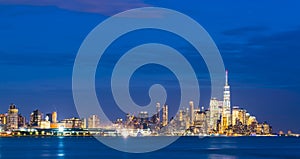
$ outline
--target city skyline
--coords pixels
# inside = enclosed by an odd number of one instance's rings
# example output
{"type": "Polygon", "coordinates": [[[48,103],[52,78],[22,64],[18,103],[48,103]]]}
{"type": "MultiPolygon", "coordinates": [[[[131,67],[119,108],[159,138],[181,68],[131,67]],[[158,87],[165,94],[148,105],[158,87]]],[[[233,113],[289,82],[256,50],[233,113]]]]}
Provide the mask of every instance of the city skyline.
{"type": "MultiPolygon", "coordinates": [[[[87,128],[92,130],[87,133],[102,134],[106,131],[113,129],[122,136],[137,136],[146,134],[147,135],[177,135],[181,136],[190,135],[221,135],[232,136],[241,135],[243,136],[283,134],[283,132],[274,133],[272,127],[269,122],[264,121],[260,122],[245,109],[236,106],[232,106],[230,100],[231,99],[230,90],[228,70],[225,70],[225,83],[223,93],[223,99],[211,98],[209,106],[206,108],[198,106],[195,107],[193,101],[189,101],[189,106],[185,107],[180,107],[179,111],[173,116],[169,116],[168,104],[163,104],[162,108],[159,102],[155,103],[156,111],[153,115],[149,115],[147,111],[142,111],[135,114],[131,112],[127,112],[126,117],[118,117],[109,123],[101,123],[101,118],[100,114],[94,114],[91,111],[88,118],[73,117],[71,118],[65,118],[61,120],[57,120],[57,112],[47,113],[44,115],[41,111],[37,109],[31,112],[29,120],[22,116],[15,104],[11,104],[6,114],[0,114],[0,127],[1,133],[8,131],[18,132],[17,134],[27,133],[31,132],[31,129],[38,129],[38,134],[45,134],[45,130],[49,134],[58,133],[62,130],[70,129],[79,133],[84,132],[87,128]],[[137,131],[136,134],[132,134],[132,131],[137,131]],[[138,132],[141,130],[146,130],[143,132],[138,132]],[[95,128],[100,129],[102,130],[94,130],[95,128]]],[[[288,135],[292,135],[290,129],[288,135]]]]}
{"type": "MultiPolygon", "coordinates": [[[[1,43],[0,52],[0,112],[6,112],[10,102],[15,103],[22,114],[30,114],[32,110],[38,109],[48,112],[59,111],[59,118],[70,118],[78,115],[75,108],[72,95],[72,69],[78,48],[88,33],[98,24],[114,14],[132,8],[149,6],[170,8],[183,13],[193,18],[206,29],[216,43],[226,66],[230,70],[231,82],[231,102],[253,113],[261,121],[271,121],[276,133],[278,128],[283,129],[285,132],[290,129],[295,132],[300,132],[298,125],[300,106],[299,67],[297,63],[299,48],[298,42],[300,35],[299,22],[294,19],[300,19],[299,8],[299,1],[294,0],[283,3],[279,1],[267,2],[235,2],[231,1],[221,2],[202,2],[188,1],[175,3],[171,0],[150,2],[141,0],[131,1],[124,0],[120,4],[118,0],[110,3],[104,2],[98,2],[92,6],[88,1],[79,1],[75,3],[86,7],[75,7],[68,2],[58,2],[17,1],[0,1],[0,39],[1,43]],[[98,10],[93,7],[104,6],[98,10]]],[[[208,106],[210,102],[209,79],[208,71],[202,58],[195,55],[195,49],[182,39],[164,32],[160,32],[156,30],[145,32],[139,31],[122,37],[109,48],[108,55],[104,56],[102,63],[105,69],[96,71],[96,85],[99,100],[105,105],[116,107],[110,92],[107,87],[111,83],[109,79],[113,66],[119,57],[129,49],[137,45],[148,42],[164,43],[173,47],[183,54],[191,63],[195,70],[201,87],[201,96],[200,103],[194,103],[195,106],[208,106]]],[[[174,101],[168,101],[169,109],[169,116],[174,116],[173,105],[177,105],[178,94],[176,78],[167,69],[157,66],[151,66],[138,69],[132,79],[132,95],[135,102],[141,105],[145,105],[150,102],[147,94],[148,89],[154,82],[159,83],[166,87],[170,96],[174,101]]],[[[120,116],[124,116],[117,108],[106,108],[108,114],[116,113],[120,116]]],[[[160,14],[154,14],[153,18],[158,18],[160,14]]],[[[222,98],[222,93],[217,98],[222,98]]]]}

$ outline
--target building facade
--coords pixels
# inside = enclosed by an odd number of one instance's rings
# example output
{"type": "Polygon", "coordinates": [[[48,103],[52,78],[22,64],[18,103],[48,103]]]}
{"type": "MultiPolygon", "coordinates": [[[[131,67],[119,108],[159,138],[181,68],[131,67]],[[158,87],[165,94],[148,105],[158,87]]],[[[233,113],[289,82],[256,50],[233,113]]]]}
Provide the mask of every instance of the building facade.
{"type": "Polygon", "coordinates": [[[13,130],[18,129],[18,110],[15,105],[16,104],[11,104],[9,107],[7,115],[7,129],[9,130],[13,130]]]}
{"type": "Polygon", "coordinates": [[[88,119],[88,128],[100,128],[100,118],[96,115],[91,115],[88,119]]]}

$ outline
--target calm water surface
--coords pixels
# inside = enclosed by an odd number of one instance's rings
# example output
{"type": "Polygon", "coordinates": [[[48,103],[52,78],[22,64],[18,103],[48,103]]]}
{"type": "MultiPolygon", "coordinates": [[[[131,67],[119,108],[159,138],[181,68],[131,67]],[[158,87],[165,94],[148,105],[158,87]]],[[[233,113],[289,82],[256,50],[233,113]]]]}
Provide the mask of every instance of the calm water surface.
{"type": "MultiPolygon", "coordinates": [[[[266,159],[300,159],[300,138],[292,137],[207,137],[203,138],[193,137],[182,137],[172,144],[165,148],[155,152],[140,154],[135,154],[125,153],[109,148],[102,144],[92,137],[21,137],[19,138],[15,137],[13,138],[0,138],[0,158],[62,158],[90,158],[113,159],[121,158],[128,159],[136,158],[151,159],[169,158],[180,159],[192,158],[227,159],[266,159]]],[[[138,140],[138,138],[128,138],[125,140],[138,140]]]]}

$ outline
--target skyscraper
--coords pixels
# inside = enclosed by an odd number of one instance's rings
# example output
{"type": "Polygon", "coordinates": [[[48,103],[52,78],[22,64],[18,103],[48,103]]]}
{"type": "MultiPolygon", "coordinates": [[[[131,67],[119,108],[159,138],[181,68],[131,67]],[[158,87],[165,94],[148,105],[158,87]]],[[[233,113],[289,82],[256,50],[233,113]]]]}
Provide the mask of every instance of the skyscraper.
{"type": "Polygon", "coordinates": [[[18,114],[18,126],[19,128],[27,126],[26,125],[26,118],[20,114],[18,114]]]}
{"type": "Polygon", "coordinates": [[[226,131],[231,124],[231,112],[230,95],[230,87],[228,83],[228,72],[226,69],[226,76],[225,80],[226,78],[224,89],[223,106],[222,110],[221,127],[221,131],[222,133],[226,132],[226,131]]]}
{"type": "Polygon", "coordinates": [[[156,121],[158,121],[159,123],[160,119],[160,103],[156,103],[156,121]]]}
{"type": "Polygon", "coordinates": [[[52,112],[52,121],[53,123],[57,123],[57,112],[55,111],[56,112],[52,112]]]}
{"type": "Polygon", "coordinates": [[[194,105],[193,101],[191,101],[189,102],[190,110],[190,125],[193,126],[194,124],[194,105]]]}
{"type": "Polygon", "coordinates": [[[233,106],[232,111],[232,124],[233,126],[236,125],[236,124],[239,119],[239,115],[238,117],[240,108],[237,106],[233,106]]]}
{"type": "Polygon", "coordinates": [[[206,118],[207,119],[206,115],[207,115],[205,111],[204,112],[204,107],[202,107],[201,111],[200,109],[196,109],[195,112],[194,127],[195,125],[194,133],[207,134],[207,122],[206,118]]]}
{"type": "Polygon", "coordinates": [[[37,109],[33,111],[30,115],[30,125],[33,126],[40,126],[40,122],[42,121],[42,113],[37,109]]]}
{"type": "Polygon", "coordinates": [[[238,113],[238,118],[240,122],[244,125],[246,125],[246,114],[248,112],[244,109],[240,109],[238,113]]]}
{"type": "Polygon", "coordinates": [[[167,126],[168,122],[168,105],[164,105],[162,109],[163,109],[162,118],[162,126],[167,126]]]}
{"type": "Polygon", "coordinates": [[[9,130],[18,129],[18,110],[15,105],[16,104],[11,104],[9,107],[7,117],[7,129],[9,130]]]}
{"type": "Polygon", "coordinates": [[[100,120],[98,116],[96,115],[91,115],[88,119],[88,128],[100,128],[100,120]]]}
{"type": "Polygon", "coordinates": [[[218,125],[217,127],[218,119],[219,121],[221,117],[221,113],[222,111],[220,105],[220,100],[219,102],[216,98],[212,98],[210,101],[210,105],[209,107],[210,113],[209,117],[210,116],[208,124],[209,124],[209,129],[213,131],[217,131],[217,129],[218,125]]]}

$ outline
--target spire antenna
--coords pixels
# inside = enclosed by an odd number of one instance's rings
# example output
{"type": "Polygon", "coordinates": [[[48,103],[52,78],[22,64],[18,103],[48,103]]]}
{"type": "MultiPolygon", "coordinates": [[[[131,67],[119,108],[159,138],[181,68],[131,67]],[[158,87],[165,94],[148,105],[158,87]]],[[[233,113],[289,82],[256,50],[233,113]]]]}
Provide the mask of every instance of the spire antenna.
{"type": "Polygon", "coordinates": [[[226,80],[225,85],[228,86],[228,70],[226,70],[226,80]]]}

